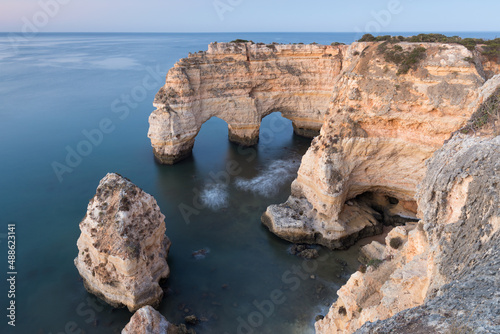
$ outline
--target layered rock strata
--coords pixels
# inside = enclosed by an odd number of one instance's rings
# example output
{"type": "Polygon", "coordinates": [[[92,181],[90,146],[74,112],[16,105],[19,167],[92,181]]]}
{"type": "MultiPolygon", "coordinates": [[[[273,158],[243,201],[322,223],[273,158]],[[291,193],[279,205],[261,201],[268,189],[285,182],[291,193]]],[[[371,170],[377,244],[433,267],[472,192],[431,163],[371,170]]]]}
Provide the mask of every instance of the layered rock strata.
{"type": "Polygon", "coordinates": [[[163,296],[159,281],[169,276],[169,268],[166,260],[171,242],[165,235],[165,225],[164,218],[154,198],[129,181],[118,174],[109,173],[100,182],[95,195],[89,202],[86,215],[80,224],[81,234],[77,243],[79,252],[75,264],[83,280],[86,289],[114,307],[127,307],[132,312],[146,305],[158,306],[163,296]]]}
{"type": "Polygon", "coordinates": [[[316,323],[316,333],[358,333],[362,334],[405,333],[500,333],[498,318],[500,311],[500,281],[499,277],[500,265],[500,137],[490,138],[475,138],[457,134],[432,156],[428,163],[425,177],[417,189],[418,206],[422,222],[394,229],[386,239],[385,260],[376,268],[370,265],[365,273],[356,272],[338,292],[339,299],[332,306],[326,317],[316,323]]]}
{"type": "Polygon", "coordinates": [[[262,218],[263,223],[275,234],[292,242],[318,243],[333,249],[346,248],[362,237],[381,232],[380,224],[400,225],[406,220],[416,220],[417,206],[415,200],[417,185],[422,181],[425,172],[424,163],[456,131],[462,128],[474,113],[500,83],[500,75],[486,81],[475,65],[465,60],[473,54],[463,46],[455,45],[424,43],[420,44],[400,43],[401,48],[425,47],[425,55],[416,68],[405,74],[397,74],[397,66],[387,62],[379,50],[379,44],[355,44],[347,49],[343,59],[343,71],[339,76],[333,92],[333,97],[319,136],[315,138],[302,160],[297,179],[292,184],[290,197],[284,204],[269,206],[262,218]],[[363,51],[358,55],[353,51],[361,46],[363,51]],[[368,194],[376,200],[367,199],[368,194]]]}
{"type": "Polygon", "coordinates": [[[275,111],[280,111],[284,117],[292,120],[295,133],[304,136],[313,137],[319,133],[337,77],[341,70],[344,50],[339,47],[316,45],[291,45],[238,43],[211,43],[206,52],[200,52],[180,60],[168,73],[165,86],[160,89],[154,101],[155,110],[149,118],[150,127],[148,135],[151,141],[156,158],[162,163],[172,164],[190,155],[195,139],[203,123],[215,115],[228,123],[230,141],[244,145],[255,145],[258,141],[260,124],[263,117],[275,111]]]}

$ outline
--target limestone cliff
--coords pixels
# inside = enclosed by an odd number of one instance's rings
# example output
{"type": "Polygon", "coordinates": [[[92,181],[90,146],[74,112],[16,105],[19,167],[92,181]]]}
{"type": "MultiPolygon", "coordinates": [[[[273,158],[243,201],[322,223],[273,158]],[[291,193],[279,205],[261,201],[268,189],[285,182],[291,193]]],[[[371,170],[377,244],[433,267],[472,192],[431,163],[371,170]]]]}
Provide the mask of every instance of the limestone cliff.
{"type": "Polygon", "coordinates": [[[79,253],[74,263],[83,279],[86,289],[115,307],[121,307],[126,306],[132,312],[146,305],[158,306],[163,296],[163,292],[158,281],[169,276],[169,268],[166,261],[171,241],[165,235],[165,227],[164,216],[161,212],[154,198],[126,179],[117,174],[109,173],[100,182],[95,195],[89,202],[86,215],[80,224],[81,234],[77,243],[79,253]]]}
{"type": "Polygon", "coordinates": [[[245,145],[252,145],[258,142],[260,122],[262,118],[275,111],[281,111],[284,116],[292,120],[295,132],[305,136],[314,136],[319,133],[336,79],[341,70],[345,47],[339,47],[316,45],[292,45],[237,43],[211,43],[207,52],[196,53],[180,60],[168,73],[165,86],[161,88],[155,98],[154,105],[157,109],[149,118],[150,127],[148,135],[151,140],[155,155],[160,162],[168,164],[175,163],[190,154],[196,137],[203,123],[213,116],[217,116],[228,123],[230,141],[245,145]]]}
{"type": "Polygon", "coordinates": [[[487,86],[496,87],[500,79],[494,76],[500,68],[477,51],[471,51],[461,45],[433,43],[389,43],[363,42],[350,45],[292,45],[241,43],[211,43],[207,52],[200,52],[180,60],[168,73],[165,84],[157,94],[154,103],[157,109],[151,114],[149,134],[155,155],[160,162],[169,164],[177,162],[190,154],[197,134],[203,123],[215,115],[228,123],[230,141],[250,146],[258,141],[260,123],[263,117],[274,111],[279,111],[293,122],[295,132],[301,135],[313,136],[322,130],[304,157],[297,177],[292,186],[292,195],[286,203],[269,207],[262,220],[278,236],[294,242],[318,243],[333,248],[345,248],[361,237],[381,232],[382,224],[399,224],[416,219],[415,191],[424,174],[424,163],[453,133],[464,125],[485,98],[487,86]],[[412,61],[412,65],[401,66],[412,61]]]}
{"type": "Polygon", "coordinates": [[[364,43],[361,54],[356,56],[352,48],[360,46],[355,43],[344,55],[342,72],[337,79],[332,98],[320,135],[314,139],[310,148],[303,158],[297,179],[292,183],[292,194],[285,204],[269,206],[262,218],[264,224],[277,235],[292,242],[318,243],[331,248],[346,248],[362,237],[381,232],[381,224],[396,225],[416,219],[417,208],[415,197],[417,186],[424,177],[424,163],[453,133],[463,127],[482,103],[500,83],[498,74],[486,82],[475,65],[465,60],[473,53],[460,45],[425,43],[415,45],[411,43],[400,43],[398,48],[411,50],[417,48],[425,50],[417,66],[405,74],[398,73],[399,67],[385,59],[378,43],[364,43]]]}
{"type": "Polygon", "coordinates": [[[363,334],[404,333],[499,333],[500,329],[499,317],[500,309],[500,282],[498,278],[500,265],[500,136],[488,139],[457,134],[433,155],[427,166],[427,172],[417,191],[419,214],[423,220],[417,224],[393,230],[387,238],[385,260],[375,269],[370,265],[364,274],[358,270],[338,292],[339,298],[324,319],[316,323],[317,333],[358,333],[363,334]],[[390,241],[396,238],[401,240],[395,243],[390,241]]]}

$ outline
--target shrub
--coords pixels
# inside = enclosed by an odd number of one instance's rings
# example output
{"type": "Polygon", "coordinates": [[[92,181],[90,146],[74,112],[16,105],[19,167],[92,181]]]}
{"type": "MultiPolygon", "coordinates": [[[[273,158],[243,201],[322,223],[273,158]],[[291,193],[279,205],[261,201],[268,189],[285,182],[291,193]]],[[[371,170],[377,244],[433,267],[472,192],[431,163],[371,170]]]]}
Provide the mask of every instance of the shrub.
{"type": "Polygon", "coordinates": [[[347,312],[345,307],[344,306],[340,306],[342,307],[339,307],[338,312],[339,314],[344,316],[347,315],[347,312]]]}
{"type": "Polygon", "coordinates": [[[378,268],[383,261],[378,259],[373,259],[369,261],[366,266],[369,267],[369,266],[373,266],[374,268],[378,268]]]}
{"type": "Polygon", "coordinates": [[[357,40],[360,42],[371,42],[376,41],[375,37],[371,34],[366,34],[364,35],[363,35],[361,39],[357,40]]]}
{"type": "Polygon", "coordinates": [[[359,271],[364,274],[364,272],[365,274],[367,269],[366,265],[361,264],[358,268],[358,272],[359,271]]]}
{"type": "Polygon", "coordinates": [[[393,249],[397,249],[401,246],[403,242],[401,238],[397,237],[393,238],[391,238],[389,243],[390,245],[393,249]]]}
{"type": "Polygon", "coordinates": [[[345,45],[345,43],[338,42],[334,42],[330,44],[333,46],[345,45]]]}
{"type": "Polygon", "coordinates": [[[360,52],[359,51],[355,51],[354,50],[353,55],[356,56],[360,55],[360,52]]]}
{"type": "Polygon", "coordinates": [[[387,36],[389,35],[375,37],[370,34],[365,34],[362,38],[357,41],[362,42],[378,42],[383,41],[389,43],[409,42],[414,43],[435,43],[458,44],[462,45],[471,51],[476,49],[477,46],[481,46],[481,54],[492,61],[499,62],[500,60],[500,37],[492,40],[487,40],[476,38],[462,38],[458,36],[453,36],[449,37],[442,34],[432,34],[421,34],[414,36],[407,37],[399,36],[387,36]]]}
{"type": "Polygon", "coordinates": [[[409,51],[405,51],[401,45],[395,45],[391,47],[389,46],[389,42],[386,41],[378,46],[377,50],[380,54],[384,55],[385,60],[392,63],[396,64],[398,67],[397,75],[405,74],[409,72],[410,69],[415,69],[417,64],[426,57],[426,49],[423,47],[416,47],[409,51]]]}
{"type": "Polygon", "coordinates": [[[250,42],[250,41],[242,39],[237,39],[230,42],[231,43],[246,43],[250,42]]]}

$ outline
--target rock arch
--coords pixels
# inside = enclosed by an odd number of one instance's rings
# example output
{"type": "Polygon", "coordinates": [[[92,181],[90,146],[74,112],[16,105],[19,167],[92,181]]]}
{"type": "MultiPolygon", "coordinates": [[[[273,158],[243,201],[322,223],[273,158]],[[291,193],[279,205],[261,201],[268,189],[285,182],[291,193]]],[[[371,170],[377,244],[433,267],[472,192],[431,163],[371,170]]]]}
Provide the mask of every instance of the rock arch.
{"type": "Polygon", "coordinates": [[[180,60],[167,74],[166,83],[157,94],[154,103],[156,109],[149,118],[150,127],[148,135],[151,140],[155,156],[163,164],[173,164],[190,155],[196,136],[205,122],[214,116],[224,120],[228,125],[230,141],[247,146],[255,145],[258,141],[261,119],[275,111],[280,111],[284,117],[292,121],[295,133],[302,136],[313,137],[318,134],[328,107],[336,76],[340,73],[342,60],[342,47],[318,45],[280,45],[221,43],[211,43],[207,52],[201,52],[180,60]]]}

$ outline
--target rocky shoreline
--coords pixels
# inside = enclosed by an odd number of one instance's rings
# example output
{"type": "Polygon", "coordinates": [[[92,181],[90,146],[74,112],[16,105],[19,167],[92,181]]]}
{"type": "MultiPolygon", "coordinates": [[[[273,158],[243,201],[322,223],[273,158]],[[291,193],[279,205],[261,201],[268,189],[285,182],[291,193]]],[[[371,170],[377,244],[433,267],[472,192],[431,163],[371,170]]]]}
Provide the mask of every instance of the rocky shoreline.
{"type": "MultiPolygon", "coordinates": [[[[190,155],[201,125],[215,115],[228,123],[230,141],[246,146],[257,144],[261,119],[275,110],[291,120],[296,134],[315,138],[304,156],[296,179],[291,185],[291,195],[285,203],[269,206],[262,216],[262,223],[274,234],[296,244],[289,250],[292,254],[308,259],[316,257],[318,251],[304,244],[318,244],[333,249],[345,249],[364,237],[381,234],[385,225],[395,227],[387,236],[385,244],[374,242],[364,247],[360,259],[365,263],[338,292],[339,297],[326,315],[317,317],[316,333],[448,333],[473,331],[479,333],[500,333],[500,302],[498,273],[500,269],[499,233],[500,225],[500,78],[498,66],[462,45],[442,43],[416,43],[358,42],[351,45],[290,45],[243,43],[211,43],[207,52],[201,52],[180,60],[168,73],[165,86],[158,92],[154,104],[157,109],[151,114],[149,134],[155,156],[160,163],[173,164],[190,155]],[[417,61],[404,72],[391,61],[387,53],[418,54],[417,61]]],[[[126,307],[135,314],[122,333],[187,333],[187,328],[173,326],[150,306],[156,307],[164,296],[157,282],[169,276],[167,258],[170,242],[166,236],[164,218],[154,199],[129,181],[116,174],[108,174],[101,182],[80,226],[79,253],[75,263],[87,289],[115,307],[126,307]]]]}

